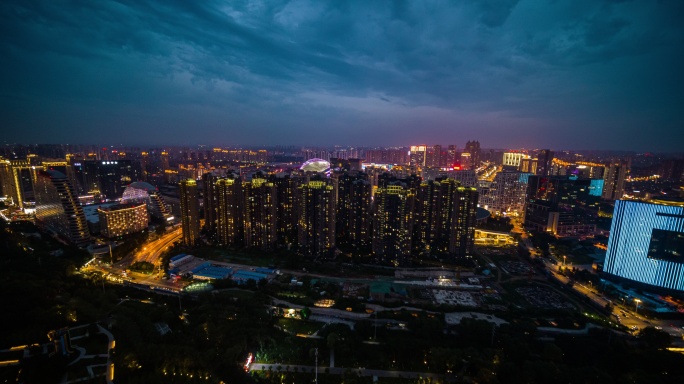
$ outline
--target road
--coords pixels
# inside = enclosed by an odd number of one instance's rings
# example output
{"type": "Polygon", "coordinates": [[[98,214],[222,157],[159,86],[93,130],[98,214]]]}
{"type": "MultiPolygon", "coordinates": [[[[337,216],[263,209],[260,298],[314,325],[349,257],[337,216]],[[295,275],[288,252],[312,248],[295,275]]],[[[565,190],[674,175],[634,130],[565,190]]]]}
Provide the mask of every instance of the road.
{"type": "Polygon", "coordinates": [[[149,262],[157,266],[161,265],[159,259],[164,251],[174,243],[180,239],[182,235],[182,228],[177,229],[163,235],[159,238],[146,244],[143,248],[135,254],[133,262],[142,261],[149,262]]]}
{"type": "MultiPolygon", "coordinates": [[[[354,373],[360,376],[371,376],[397,378],[429,378],[442,382],[446,375],[426,372],[397,371],[389,370],[383,370],[360,368],[326,367],[318,366],[318,375],[330,374],[339,375],[347,373],[354,373]]],[[[315,373],[315,366],[301,365],[273,364],[263,364],[255,363],[250,366],[250,371],[271,370],[275,372],[302,372],[315,373]]],[[[450,377],[452,380],[456,377],[450,377]]]]}

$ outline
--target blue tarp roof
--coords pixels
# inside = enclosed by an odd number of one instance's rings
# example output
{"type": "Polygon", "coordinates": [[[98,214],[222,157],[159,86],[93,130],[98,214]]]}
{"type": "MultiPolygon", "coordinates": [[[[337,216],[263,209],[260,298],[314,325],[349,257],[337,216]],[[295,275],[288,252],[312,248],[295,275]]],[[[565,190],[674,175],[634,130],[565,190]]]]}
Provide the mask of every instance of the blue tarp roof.
{"type": "Polygon", "coordinates": [[[242,280],[247,280],[252,279],[256,281],[268,278],[266,274],[251,271],[239,270],[234,273],[232,277],[233,279],[242,280]]]}
{"type": "Polygon", "coordinates": [[[178,255],[177,255],[171,258],[170,261],[175,261],[179,260],[184,257],[188,255],[184,254],[180,254],[178,255]]]}

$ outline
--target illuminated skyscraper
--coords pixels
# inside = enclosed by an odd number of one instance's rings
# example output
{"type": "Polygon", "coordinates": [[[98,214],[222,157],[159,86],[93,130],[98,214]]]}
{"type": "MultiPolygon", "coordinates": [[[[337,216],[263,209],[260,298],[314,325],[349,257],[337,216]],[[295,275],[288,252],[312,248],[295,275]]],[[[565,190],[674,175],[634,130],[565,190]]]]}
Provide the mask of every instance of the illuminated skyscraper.
{"type": "Polygon", "coordinates": [[[216,236],[217,222],[217,214],[218,206],[217,201],[216,184],[218,177],[211,173],[206,173],[202,175],[203,187],[203,199],[204,227],[211,237],[216,236]]]}
{"type": "Polygon", "coordinates": [[[455,166],[455,165],[459,163],[458,153],[458,149],[456,145],[449,145],[447,150],[446,167],[450,168],[455,166]]]}
{"type": "Polygon", "coordinates": [[[165,172],[165,171],[170,169],[169,155],[167,151],[162,151],[161,154],[162,171],[165,172]]]}
{"type": "MultiPolygon", "coordinates": [[[[463,153],[468,153],[470,156],[470,162],[467,169],[475,169],[479,166],[480,162],[480,145],[479,141],[468,141],[465,146],[463,153]]],[[[464,166],[464,164],[461,165],[464,166]]]]}
{"type": "Polygon", "coordinates": [[[417,196],[415,207],[414,242],[414,249],[420,256],[432,254],[450,255],[454,257],[466,256],[471,250],[474,236],[475,216],[478,200],[478,194],[476,189],[463,187],[455,180],[450,178],[442,178],[435,181],[421,183],[417,196]]]}
{"type": "Polygon", "coordinates": [[[432,147],[426,147],[426,156],[425,165],[429,167],[433,167],[435,168],[440,167],[442,162],[441,153],[442,149],[441,145],[435,145],[432,147]]]}
{"type": "Polygon", "coordinates": [[[663,200],[651,202],[644,202],[624,200],[616,200],[604,268],[604,272],[620,277],[663,288],[684,291],[684,200],[663,200]]]}
{"type": "Polygon", "coordinates": [[[268,179],[276,186],[277,199],[276,215],[277,221],[277,229],[278,243],[288,247],[292,244],[295,244],[297,240],[297,213],[295,210],[295,197],[299,181],[303,183],[303,179],[298,179],[288,174],[282,173],[283,174],[273,175],[268,179]]]}
{"type": "Polygon", "coordinates": [[[328,255],[334,247],[336,239],[335,234],[335,214],[334,191],[333,187],[325,181],[311,181],[300,186],[297,191],[296,201],[298,216],[298,246],[300,254],[307,257],[316,257],[328,255]]]}
{"type": "Polygon", "coordinates": [[[374,198],[374,211],[372,248],[373,254],[382,262],[397,266],[409,265],[410,260],[412,241],[413,215],[415,195],[404,183],[394,182],[386,187],[377,189],[374,198]]]}
{"type": "Polygon", "coordinates": [[[544,149],[539,151],[537,158],[537,175],[543,176],[547,176],[551,175],[551,171],[554,154],[550,149],[544,149]]]}
{"type": "Polygon", "coordinates": [[[479,187],[479,204],[486,209],[497,214],[520,215],[524,214],[524,208],[526,200],[527,186],[528,178],[531,174],[514,171],[502,171],[497,173],[492,182],[482,181],[479,187]]]}
{"type": "Polygon", "coordinates": [[[144,150],[141,154],[141,158],[140,162],[141,168],[141,174],[140,176],[142,181],[147,181],[148,171],[149,153],[145,151],[144,150]]]}
{"type": "Polygon", "coordinates": [[[427,145],[419,145],[417,146],[410,146],[410,165],[413,165],[421,167],[426,167],[426,159],[427,145]]]}
{"type": "Polygon", "coordinates": [[[346,173],[339,177],[337,208],[337,243],[347,243],[359,247],[369,244],[369,240],[371,225],[371,203],[372,187],[365,173],[346,173]]]}
{"type": "Polygon", "coordinates": [[[474,235],[478,198],[478,193],[475,188],[461,187],[456,187],[452,201],[453,206],[450,219],[451,223],[449,238],[449,254],[461,257],[468,255],[472,251],[472,247],[474,243],[474,235]]]}
{"type": "Polygon", "coordinates": [[[88,160],[83,162],[83,184],[87,193],[92,194],[99,194],[109,200],[113,200],[121,198],[126,187],[133,182],[139,179],[137,171],[133,166],[130,160],[97,161],[88,160]]]}
{"type": "Polygon", "coordinates": [[[628,171],[628,165],[624,162],[617,161],[611,163],[610,166],[605,169],[604,183],[603,198],[607,200],[614,200],[621,199],[624,195],[624,187],[628,171]]]}
{"type": "Polygon", "coordinates": [[[8,198],[11,198],[12,191],[11,182],[10,183],[11,177],[11,171],[10,164],[9,160],[3,159],[5,158],[0,157],[0,196],[4,196],[8,198]]]}
{"type": "Polygon", "coordinates": [[[215,196],[213,199],[215,206],[214,214],[216,223],[215,225],[216,237],[219,244],[233,246],[242,246],[244,243],[244,202],[241,178],[236,175],[232,175],[226,178],[221,178],[215,181],[215,196]]]}
{"type": "Polygon", "coordinates": [[[14,205],[23,209],[27,204],[31,205],[35,202],[34,187],[34,181],[38,171],[42,170],[42,166],[31,165],[30,158],[24,159],[9,160],[5,163],[6,183],[6,194],[11,200],[14,205]]]}
{"type": "Polygon", "coordinates": [[[183,243],[188,246],[195,246],[199,238],[200,225],[199,216],[198,187],[196,181],[192,179],[184,179],[179,183],[180,189],[181,222],[182,228],[183,243]]]}
{"type": "Polygon", "coordinates": [[[274,248],[277,240],[276,196],[276,188],[274,184],[262,178],[254,178],[249,182],[244,182],[242,186],[244,195],[245,207],[244,216],[245,246],[250,247],[264,249],[274,248]]]}
{"type": "Polygon", "coordinates": [[[87,246],[90,238],[87,222],[82,208],[78,202],[78,198],[66,175],[57,171],[39,171],[36,178],[35,188],[36,198],[36,222],[39,226],[54,232],[71,242],[81,247],[87,246]]]}

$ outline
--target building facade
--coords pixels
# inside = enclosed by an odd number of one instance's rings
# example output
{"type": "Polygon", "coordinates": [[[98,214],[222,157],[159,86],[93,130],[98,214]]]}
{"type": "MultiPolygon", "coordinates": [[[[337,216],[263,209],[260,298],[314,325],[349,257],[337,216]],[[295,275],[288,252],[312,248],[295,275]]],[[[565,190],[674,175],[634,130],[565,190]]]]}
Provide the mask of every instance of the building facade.
{"type": "Polygon", "coordinates": [[[36,221],[39,226],[53,231],[78,246],[83,247],[88,245],[90,238],[87,221],[74,189],[66,175],[57,171],[40,171],[37,175],[35,187],[36,199],[36,221]]]}
{"type": "Polygon", "coordinates": [[[298,248],[301,255],[307,257],[315,257],[326,256],[334,249],[336,240],[335,227],[335,192],[333,187],[330,183],[320,180],[313,180],[298,187],[296,197],[296,206],[298,222],[298,248]]]}
{"type": "Polygon", "coordinates": [[[663,288],[684,291],[684,201],[668,205],[662,203],[658,204],[636,201],[616,200],[604,268],[604,272],[623,278],[663,288]]]}
{"type": "Polygon", "coordinates": [[[415,195],[412,190],[399,183],[394,183],[383,188],[379,188],[375,194],[375,204],[373,224],[373,233],[372,248],[373,254],[382,262],[397,266],[403,266],[409,264],[412,247],[413,218],[415,195]]]}
{"type": "Polygon", "coordinates": [[[198,189],[197,182],[192,179],[185,179],[180,182],[180,197],[181,219],[183,243],[187,246],[192,246],[196,245],[200,235],[199,203],[198,198],[198,189]]]}
{"type": "Polygon", "coordinates": [[[104,208],[98,208],[100,231],[103,236],[109,238],[117,237],[144,231],[148,226],[148,213],[146,203],[140,204],[120,204],[104,208]]]}

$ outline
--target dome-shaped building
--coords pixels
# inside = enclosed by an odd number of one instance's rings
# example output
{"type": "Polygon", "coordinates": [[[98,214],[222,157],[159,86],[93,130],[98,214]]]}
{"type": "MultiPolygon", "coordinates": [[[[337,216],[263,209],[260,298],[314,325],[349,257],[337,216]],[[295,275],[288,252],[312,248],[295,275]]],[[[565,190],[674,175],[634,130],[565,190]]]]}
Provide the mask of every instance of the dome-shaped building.
{"type": "Polygon", "coordinates": [[[307,172],[326,173],[330,171],[330,164],[328,161],[318,158],[314,158],[306,161],[300,168],[303,171],[307,172]]]}
{"type": "Polygon", "coordinates": [[[169,208],[163,198],[154,186],[146,182],[138,181],[130,184],[124,191],[121,203],[147,203],[148,211],[153,217],[167,220],[172,217],[169,208]]]}

